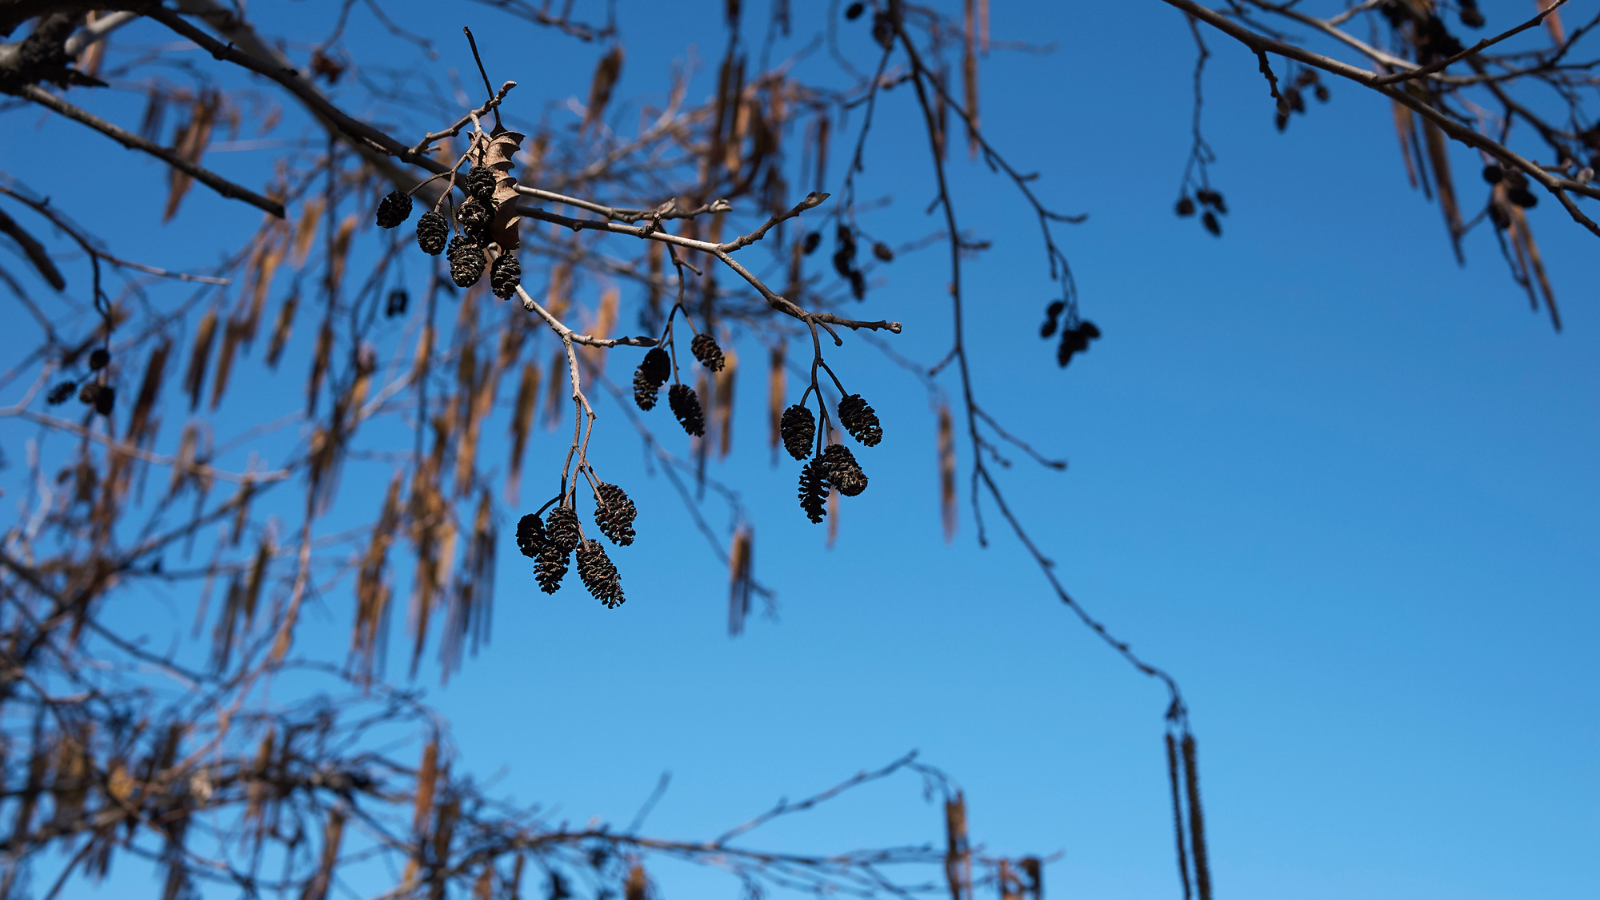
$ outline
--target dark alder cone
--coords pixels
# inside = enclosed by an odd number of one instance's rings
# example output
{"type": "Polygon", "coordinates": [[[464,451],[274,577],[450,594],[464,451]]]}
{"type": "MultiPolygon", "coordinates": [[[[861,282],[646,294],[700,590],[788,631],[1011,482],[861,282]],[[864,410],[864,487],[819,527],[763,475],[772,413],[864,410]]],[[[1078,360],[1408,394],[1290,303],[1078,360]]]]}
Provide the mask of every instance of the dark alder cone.
{"type": "Polygon", "coordinates": [[[396,190],[385,196],[379,204],[376,214],[376,224],[383,228],[395,228],[409,217],[412,210],[413,201],[410,195],[402,191],[396,190]]]}
{"type": "Polygon", "coordinates": [[[873,255],[878,259],[885,262],[889,262],[893,261],[895,255],[892,249],[882,242],[876,242],[872,249],[873,255]]]}
{"type": "Polygon", "coordinates": [[[522,517],[518,524],[516,534],[516,540],[519,551],[524,555],[536,560],[547,543],[544,524],[536,514],[531,513],[522,517]]]}
{"type": "Polygon", "coordinates": [[[1202,222],[1206,230],[1215,236],[1221,236],[1221,230],[1220,223],[1213,212],[1207,211],[1202,217],[1202,222]]]}
{"type": "Polygon", "coordinates": [[[809,255],[815,251],[820,244],[822,237],[820,232],[814,231],[806,234],[803,241],[802,248],[803,255],[809,255]]]}
{"type": "Polygon", "coordinates": [[[390,318],[402,315],[406,312],[409,302],[409,295],[405,289],[394,289],[388,294],[385,307],[385,317],[390,318]]]}
{"type": "Polygon", "coordinates": [[[1331,96],[1329,89],[1325,85],[1319,84],[1314,87],[1314,94],[1317,100],[1322,103],[1326,103],[1330,100],[1331,96]]]}
{"type": "Polygon", "coordinates": [[[1046,310],[1046,320],[1041,327],[1040,332],[1041,338],[1049,338],[1056,332],[1059,318],[1065,307],[1065,302],[1060,300],[1050,302],[1046,310]]]}
{"type": "Polygon", "coordinates": [[[849,273],[849,278],[852,296],[858,301],[864,300],[866,289],[866,280],[864,274],[858,270],[854,270],[849,273]]]}
{"type": "Polygon", "coordinates": [[[644,365],[640,365],[636,370],[633,377],[633,388],[635,404],[643,411],[649,411],[656,405],[660,384],[649,380],[645,375],[644,365]]]}
{"type": "Polygon", "coordinates": [[[850,435],[863,445],[869,447],[875,446],[882,441],[883,433],[878,417],[872,407],[858,394],[849,394],[842,398],[837,406],[841,423],[850,435]]]}
{"type": "Polygon", "coordinates": [[[573,551],[582,541],[579,523],[575,510],[571,507],[559,504],[547,515],[546,532],[547,546],[552,546],[564,554],[573,551]]]}
{"type": "Polygon", "coordinates": [[[469,201],[457,209],[457,217],[462,226],[464,233],[481,243],[485,241],[490,223],[492,219],[492,214],[488,207],[473,201],[469,201]]]}
{"type": "Polygon", "coordinates": [[[639,370],[649,381],[659,387],[671,376],[671,358],[668,352],[660,347],[653,347],[646,354],[640,365],[639,370]]]}
{"type": "Polygon", "coordinates": [[[795,460],[802,460],[809,456],[815,436],[815,418],[806,406],[795,404],[786,409],[781,417],[780,432],[785,449],[795,460]]]}
{"type": "Polygon", "coordinates": [[[627,546],[633,543],[636,535],[632,525],[637,513],[636,506],[623,489],[616,485],[602,482],[598,485],[595,522],[602,534],[619,546],[627,546]]]}
{"type": "Polygon", "coordinates": [[[725,364],[724,356],[713,336],[708,332],[702,332],[695,336],[691,342],[691,350],[696,359],[713,372],[718,372],[722,370],[725,364]]]}
{"type": "Polygon", "coordinates": [[[669,406],[688,435],[699,437],[704,436],[704,418],[701,404],[695,391],[686,384],[674,384],[668,390],[669,406]]]}
{"type": "Polygon", "coordinates": [[[103,416],[111,417],[115,403],[115,389],[108,385],[102,385],[94,401],[94,407],[97,413],[103,416]]]}
{"type": "Polygon", "coordinates": [[[481,165],[474,165],[465,177],[463,186],[468,194],[486,207],[492,206],[496,185],[496,177],[494,172],[491,168],[481,165]]]}
{"type": "Polygon", "coordinates": [[[817,461],[825,468],[827,482],[845,496],[857,496],[867,488],[867,477],[849,449],[841,444],[834,444],[827,447],[817,461]]]}
{"type": "Polygon", "coordinates": [[[802,470],[799,481],[798,497],[803,510],[812,523],[821,523],[826,515],[826,502],[828,487],[821,459],[815,459],[806,463],[802,470]]]}
{"type": "Polygon", "coordinates": [[[649,350],[634,373],[633,383],[635,403],[645,412],[653,408],[657,401],[657,394],[661,385],[670,377],[671,371],[670,357],[666,350],[655,346],[649,350]]]}
{"type": "Polygon", "coordinates": [[[1529,208],[1536,206],[1538,202],[1538,197],[1525,187],[1517,187],[1509,189],[1506,196],[1512,203],[1520,207],[1529,208]]]}
{"type": "Polygon", "coordinates": [[[1497,184],[1504,178],[1504,170],[1497,164],[1491,164],[1485,166],[1482,173],[1483,179],[1490,184],[1497,184]]]}
{"type": "Polygon", "coordinates": [[[521,272],[520,265],[513,253],[501,253],[492,265],[490,275],[492,292],[502,300],[511,298],[520,284],[521,272]]]}
{"type": "Polygon", "coordinates": [[[1460,10],[1460,21],[1466,27],[1475,29],[1482,28],[1485,24],[1485,19],[1477,5],[1477,0],[1460,0],[1459,4],[1460,10]]]}
{"type": "Polygon", "coordinates": [[[97,397],[101,389],[101,385],[97,382],[91,380],[83,383],[79,389],[77,394],[79,401],[85,405],[95,405],[97,397]]]}
{"type": "Polygon", "coordinates": [[[67,381],[58,384],[51,388],[46,397],[46,402],[50,405],[60,405],[72,397],[77,390],[76,382],[67,381]]]}
{"type": "Polygon", "coordinates": [[[1070,362],[1071,358],[1077,353],[1087,351],[1090,340],[1097,339],[1101,336],[1100,330],[1092,322],[1082,321],[1077,327],[1063,332],[1061,342],[1058,348],[1057,357],[1058,365],[1065,368],[1070,362]]]}
{"type": "Polygon", "coordinates": [[[464,288],[471,287],[480,279],[484,265],[484,257],[481,245],[462,234],[451,240],[448,255],[452,280],[459,287],[464,288]]]}
{"type": "Polygon", "coordinates": [[[417,241],[420,248],[429,255],[437,255],[444,251],[449,235],[449,226],[444,216],[438,212],[429,210],[420,217],[417,224],[417,241]]]}
{"type": "Polygon", "coordinates": [[[594,540],[585,540],[577,550],[577,565],[579,575],[588,591],[609,609],[613,609],[625,602],[619,574],[600,543],[594,540]]]}
{"type": "Polygon", "coordinates": [[[547,542],[538,555],[536,570],[536,579],[542,591],[551,594],[557,592],[569,566],[570,550],[563,550],[547,542]]]}
{"type": "Polygon", "coordinates": [[[1185,217],[1192,216],[1195,212],[1195,205],[1193,200],[1187,196],[1183,196],[1177,203],[1175,209],[1176,215],[1180,217],[1185,217]]]}
{"type": "Polygon", "coordinates": [[[95,348],[90,355],[88,363],[90,369],[97,371],[104,368],[109,364],[110,358],[109,352],[103,348],[95,348]]]}
{"type": "Polygon", "coordinates": [[[861,2],[852,2],[846,9],[844,15],[847,20],[853,21],[861,16],[865,9],[865,4],[861,2]]]}
{"type": "Polygon", "coordinates": [[[876,12],[874,16],[871,32],[873,39],[886,51],[892,48],[895,33],[894,20],[888,12],[876,12]]]}

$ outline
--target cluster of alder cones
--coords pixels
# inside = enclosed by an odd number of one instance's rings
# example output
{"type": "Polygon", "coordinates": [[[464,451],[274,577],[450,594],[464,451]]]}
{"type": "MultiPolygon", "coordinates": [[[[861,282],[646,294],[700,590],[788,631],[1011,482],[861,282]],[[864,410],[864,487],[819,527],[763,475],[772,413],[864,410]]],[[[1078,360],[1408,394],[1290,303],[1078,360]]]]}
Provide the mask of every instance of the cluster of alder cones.
{"type": "MultiPolygon", "coordinates": [[[[661,345],[650,349],[634,372],[633,387],[635,404],[643,411],[650,411],[657,403],[660,388],[671,378],[674,382],[668,389],[668,405],[687,434],[694,437],[703,437],[705,429],[704,411],[696,391],[688,385],[677,381],[674,355],[661,345]]],[[[691,341],[691,351],[697,360],[713,373],[721,371],[725,365],[725,358],[714,337],[708,332],[699,332],[691,341]]],[[[670,329],[666,341],[670,343],[670,329]]]]}
{"type": "MultiPolygon", "coordinates": [[[[494,169],[479,163],[473,166],[458,182],[469,198],[454,210],[456,228],[453,236],[449,220],[437,209],[426,212],[419,217],[416,227],[416,239],[422,250],[432,256],[447,252],[452,280],[458,287],[467,288],[479,282],[487,263],[489,267],[491,291],[502,300],[511,297],[520,283],[521,269],[514,253],[501,251],[489,265],[487,252],[490,242],[490,232],[501,206],[493,200],[497,184],[494,169]]],[[[376,222],[382,228],[396,228],[411,215],[413,203],[410,193],[396,190],[384,197],[376,210],[376,222]]]]}
{"type": "MultiPolygon", "coordinates": [[[[799,480],[798,499],[810,522],[821,523],[826,515],[826,504],[829,488],[836,489],[841,495],[852,497],[861,494],[867,487],[868,479],[850,449],[842,444],[828,444],[803,466],[799,480]]],[[[816,418],[803,401],[791,406],[783,413],[780,423],[780,436],[787,452],[796,460],[808,460],[817,444],[816,418]]],[[[856,441],[867,447],[875,446],[882,441],[883,430],[874,409],[858,394],[846,394],[839,402],[837,409],[839,422],[856,441]]]]}
{"type": "MultiPolygon", "coordinates": [[[[525,515],[518,524],[516,538],[519,551],[536,562],[536,578],[542,591],[553,594],[558,591],[569,567],[572,556],[576,553],[578,573],[587,590],[608,608],[614,608],[625,602],[619,574],[600,541],[585,537],[571,496],[557,501],[543,521],[536,512],[525,515]]],[[[594,519],[597,529],[614,544],[628,547],[635,539],[633,523],[637,513],[635,505],[622,488],[614,484],[596,482],[594,519]]]]}
{"type": "Polygon", "coordinates": [[[95,348],[89,355],[88,366],[91,373],[81,380],[68,380],[55,384],[46,395],[46,402],[52,406],[64,403],[75,395],[81,403],[92,408],[102,416],[111,416],[115,403],[115,389],[99,375],[110,364],[110,353],[104,348],[95,348]]]}

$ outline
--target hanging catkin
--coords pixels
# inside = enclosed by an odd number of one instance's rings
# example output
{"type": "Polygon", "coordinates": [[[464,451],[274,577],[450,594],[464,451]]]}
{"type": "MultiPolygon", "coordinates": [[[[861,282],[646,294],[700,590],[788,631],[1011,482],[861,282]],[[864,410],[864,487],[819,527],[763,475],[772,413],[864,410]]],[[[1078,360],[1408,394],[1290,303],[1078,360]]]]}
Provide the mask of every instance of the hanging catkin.
{"type": "Polygon", "coordinates": [[[1210,876],[1205,843],[1203,814],[1200,799],[1196,758],[1196,742],[1191,734],[1185,733],[1181,741],[1190,823],[1190,839],[1194,856],[1195,881],[1199,900],[1211,900],[1210,876]]]}
{"type": "Polygon", "coordinates": [[[1169,781],[1173,807],[1173,814],[1178,861],[1185,900],[1190,900],[1192,893],[1184,828],[1179,783],[1177,746],[1172,734],[1165,734],[1166,753],[1169,772],[1169,781]]]}

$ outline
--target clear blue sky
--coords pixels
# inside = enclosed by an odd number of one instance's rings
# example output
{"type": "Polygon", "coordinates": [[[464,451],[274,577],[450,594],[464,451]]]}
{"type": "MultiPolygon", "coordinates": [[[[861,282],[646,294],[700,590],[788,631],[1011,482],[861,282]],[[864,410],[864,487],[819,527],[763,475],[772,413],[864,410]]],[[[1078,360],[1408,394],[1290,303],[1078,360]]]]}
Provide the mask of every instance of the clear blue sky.
{"type": "MultiPolygon", "coordinates": [[[[1205,131],[1220,157],[1212,176],[1231,208],[1221,241],[1170,213],[1188,144],[1192,43],[1183,19],[1158,2],[994,4],[994,36],[1056,45],[1049,55],[994,52],[982,69],[987,131],[1052,206],[1091,217],[1059,232],[1102,340],[1063,373],[1034,331],[1050,291],[1034,226],[1008,184],[953,153],[962,222],[996,246],[968,267],[970,338],[981,397],[1007,427],[1072,463],[1064,475],[1019,468],[1002,475],[1010,496],[1076,596],[1138,652],[1177,676],[1193,711],[1218,897],[1488,898],[1593,896],[1593,861],[1600,842],[1600,696],[1592,669],[1599,624],[1600,301],[1594,276],[1597,245],[1548,202],[1530,212],[1567,324],[1559,336],[1512,282],[1487,231],[1467,238],[1467,266],[1454,265],[1438,210],[1408,188],[1386,101],[1343,85],[1280,135],[1252,54],[1213,35],[1205,131]]],[[[980,550],[966,506],[954,545],[940,541],[934,425],[923,388],[862,341],[832,355],[881,412],[887,439],[860,454],[872,488],[846,505],[833,551],[794,506],[794,463],[768,468],[763,367],[748,365],[739,384],[734,457],[713,467],[755,513],[757,577],[779,591],[779,617],[726,637],[726,580],[664,479],[647,477],[621,415],[597,458],[640,502],[639,543],[617,554],[630,602],[610,613],[573,587],[547,598],[504,534],[492,645],[429,697],[452,717],[463,764],[521,800],[555,804],[570,821],[628,821],[665,769],[674,777],[646,830],[708,838],[785,796],[800,797],[915,748],[967,789],[975,837],[997,854],[1065,852],[1045,876],[1053,897],[1177,897],[1161,738],[1165,694],[1085,632],[1003,531],[980,550]]],[[[196,189],[176,224],[117,232],[116,216],[146,222],[163,173],[66,123],[0,137],[0,165],[48,190],[47,140],[70,159],[109,161],[95,183],[51,192],[127,257],[174,267],[212,259],[217,234],[248,234],[257,214],[196,189]]],[[[473,24],[495,78],[516,78],[523,116],[585,93],[598,50],[513,24],[476,5],[388,4],[403,26],[436,36],[449,64],[468,65],[453,36],[473,24]]],[[[907,779],[753,835],[749,843],[811,851],[942,839],[939,813],[907,779]]],[[[884,96],[861,192],[897,201],[863,223],[893,243],[938,229],[912,94],[884,96]]],[[[935,248],[894,262],[863,312],[906,322],[895,349],[929,363],[949,347],[945,257],[935,248]]],[[[620,4],[628,55],[619,98],[655,101],[692,40],[713,74],[722,36],[657,4],[620,4]]],[[[657,873],[666,898],[734,898],[738,884],[676,869],[657,873]]],[[[251,12],[275,27],[325,14],[327,6],[255,2],[251,12]]],[[[351,613],[342,596],[311,615],[341,645],[351,613]]],[[[1465,207],[1482,203],[1472,157],[1455,153],[1465,207]]],[[[220,171],[248,173],[266,154],[210,155],[220,171]]],[[[537,433],[530,469],[562,450],[558,435],[537,433]]],[[[155,890],[128,870],[101,895],[155,890]]],[[[844,48],[864,68],[872,58],[860,24],[844,48]]],[[[297,386],[304,372],[291,362],[261,392],[297,386]]],[[[1484,3],[1492,27],[1528,5],[1484,3]]],[[[187,628],[193,599],[174,604],[174,628],[187,628]]],[[[358,5],[352,34],[376,30],[358,5]]],[[[820,53],[802,71],[832,67],[820,53]]]]}

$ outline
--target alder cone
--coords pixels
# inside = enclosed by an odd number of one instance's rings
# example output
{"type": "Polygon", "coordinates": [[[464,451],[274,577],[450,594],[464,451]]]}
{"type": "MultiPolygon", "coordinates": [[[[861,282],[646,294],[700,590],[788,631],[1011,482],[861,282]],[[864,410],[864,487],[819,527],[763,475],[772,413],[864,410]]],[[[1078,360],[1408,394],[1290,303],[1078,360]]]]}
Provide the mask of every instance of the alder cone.
{"type": "Polygon", "coordinates": [[[468,288],[475,284],[481,277],[484,266],[484,257],[481,245],[464,235],[458,235],[450,241],[448,253],[452,280],[459,288],[468,288]]]}
{"type": "Polygon", "coordinates": [[[488,231],[493,215],[487,207],[474,201],[469,201],[457,209],[457,217],[462,227],[464,233],[479,243],[487,242],[488,231]]]}
{"type": "Polygon", "coordinates": [[[46,403],[53,406],[64,403],[73,396],[77,389],[76,383],[68,381],[59,383],[50,389],[46,397],[46,403]]]}
{"type": "Polygon", "coordinates": [[[668,390],[669,405],[687,434],[696,437],[704,437],[704,417],[701,404],[695,391],[686,384],[674,384],[668,390]]]}
{"type": "Polygon", "coordinates": [[[513,253],[501,253],[491,266],[490,275],[491,291],[502,300],[508,299],[513,295],[520,284],[521,272],[520,265],[513,253]]]}
{"type": "Polygon", "coordinates": [[[558,549],[563,555],[572,552],[582,541],[580,526],[575,510],[571,507],[558,504],[548,515],[545,529],[547,545],[558,549]]]}
{"type": "Polygon", "coordinates": [[[883,433],[878,417],[872,407],[858,394],[848,394],[838,403],[838,411],[841,423],[852,437],[865,446],[872,447],[881,442],[883,433]]]}
{"type": "Polygon", "coordinates": [[[376,213],[376,223],[379,227],[390,229],[397,227],[408,218],[412,210],[413,201],[410,195],[402,191],[396,190],[388,194],[380,201],[376,213]]]}
{"type": "Polygon", "coordinates": [[[659,387],[671,376],[671,362],[669,353],[660,347],[654,347],[647,352],[639,368],[653,384],[659,387]]]}
{"type": "Polygon", "coordinates": [[[620,583],[620,575],[599,541],[584,540],[577,550],[577,564],[579,576],[590,593],[607,607],[613,609],[626,601],[620,583]]]}
{"type": "Polygon", "coordinates": [[[596,492],[595,522],[602,534],[619,546],[629,546],[635,541],[635,532],[632,525],[637,513],[636,506],[623,489],[617,485],[601,482],[596,492]]]}
{"type": "Polygon", "coordinates": [[[780,435],[787,452],[796,460],[802,460],[809,456],[815,435],[815,423],[814,416],[806,406],[796,403],[785,410],[780,420],[780,435]]]}
{"type": "Polygon", "coordinates": [[[419,217],[416,228],[418,246],[426,253],[435,256],[444,251],[449,235],[449,224],[442,214],[430,210],[419,217]]]}
{"type": "Polygon", "coordinates": [[[533,559],[537,559],[547,542],[544,525],[537,515],[531,513],[522,517],[518,524],[516,534],[516,540],[519,551],[524,555],[533,559]]]}
{"type": "Polygon", "coordinates": [[[827,447],[818,461],[825,470],[827,481],[845,496],[857,496],[866,489],[868,481],[863,471],[850,450],[842,444],[834,444],[827,447]]]}
{"type": "Polygon", "coordinates": [[[486,207],[492,206],[496,185],[496,177],[494,171],[490,167],[482,165],[474,165],[469,171],[464,180],[463,187],[470,196],[486,207]]]}
{"type": "Polygon", "coordinates": [[[642,364],[635,372],[633,378],[633,394],[636,405],[643,411],[650,411],[656,404],[660,384],[649,380],[644,373],[644,368],[642,364]]]}
{"type": "Polygon", "coordinates": [[[719,372],[725,367],[725,358],[716,341],[709,332],[702,332],[694,337],[691,342],[691,350],[696,359],[713,372],[719,372]]]}
{"type": "Polygon", "coordinates": [[[821,523],[826,515],[826,504],[828,484],[821,458],[808,461],[802,469],[799,480],[798,497],[803,510],[812,523],[821,523]]]}
{"type": "Polygon", "coordinates": [[[656,405],[659,388],[670,375],[670,358],[667,352],[658,346],[649,350],[635,371],[633,379],[634,399],[641,410],[649,411],[656,405]]]}
{"type": "Polygon", "coordinates": [[[97,371],[106,367],[110,361],[110,353],[104,348],[95,348],[89,356],[88,365],[92,371],[97,371]]]}
{"type": "Polygon", "coordinates": [[[536,568],[536,579],[542,591],[552,595],[558,591],[569,566],[570,550],[563,550],[548,542],[539,553],[536,568]]]}

